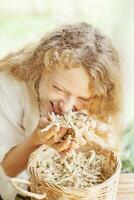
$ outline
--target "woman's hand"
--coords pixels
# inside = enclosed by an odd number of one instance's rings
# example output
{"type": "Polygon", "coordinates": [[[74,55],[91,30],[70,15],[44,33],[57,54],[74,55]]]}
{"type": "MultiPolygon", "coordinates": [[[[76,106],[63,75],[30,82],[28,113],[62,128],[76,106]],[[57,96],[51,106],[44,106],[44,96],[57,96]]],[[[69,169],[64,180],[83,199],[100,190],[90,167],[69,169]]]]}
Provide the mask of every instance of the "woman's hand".
{"type": "Polygon", "coordinates": [[[50,127],[46,132],[46,130],[42,131],[40,131],[50,125],[50,123],[47,118],[41,118],[38,125],[34,131],[32,136],[33,140],[33,142],[36,146],[40,146],[40,145],[44,144],[48,146],[53,148],[59,152],[61,156],[63,156],[70,152],[73,149],[75,149],[79,147],[78,143],[74,140],[72,141],[69,139],[65,139],[61,140],[66,133],[67,135],[68,128],[59,128],[55,126],[54,125],[50,127]]]}

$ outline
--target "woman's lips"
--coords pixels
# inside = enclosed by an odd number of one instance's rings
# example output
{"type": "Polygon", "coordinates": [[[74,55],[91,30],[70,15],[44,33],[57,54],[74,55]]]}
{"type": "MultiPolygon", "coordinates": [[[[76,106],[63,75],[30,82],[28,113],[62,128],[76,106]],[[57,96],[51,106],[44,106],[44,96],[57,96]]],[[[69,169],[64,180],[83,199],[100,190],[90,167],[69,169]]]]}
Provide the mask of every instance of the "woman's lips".
{"type": "Polygon", "coordinates": [[[52,111],[53,112],[55,112],[55,106],[53,102],[51,101],[50,100],[52,111]]]}

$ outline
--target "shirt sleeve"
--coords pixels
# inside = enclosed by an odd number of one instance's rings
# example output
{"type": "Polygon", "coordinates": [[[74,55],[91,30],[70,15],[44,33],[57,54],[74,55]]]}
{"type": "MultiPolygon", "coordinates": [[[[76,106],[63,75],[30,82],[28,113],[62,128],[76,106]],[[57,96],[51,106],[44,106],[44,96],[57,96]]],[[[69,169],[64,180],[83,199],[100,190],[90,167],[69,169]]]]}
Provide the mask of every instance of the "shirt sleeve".
{"type": "MultiPolygon", "coordinates": [[[[18,81],[11,78],[7,74],[1,73],[0,74],[0,162],[1,162],[7,153],[15,146],[23,142],[25,138],[25,131],[22,122],[23,108],[21,102],[21,89],[22,89],[21,85],[18,81]]],[[[15,195],[14,190],[10,183],[9,184],[9,179],[6,175],[2,169],[1,165],[0,167],[0,194],[4,200],[9,200],[7,199],[13,200],[15,195]]]]}
{"type": "Polygon", "coordinates": [[[22,124],[22,120],[23,108],[21,102],[21,85],[16,81],[5,75],[5,76],[0,75],[0,123],[1,121],[0,128],[0,161],[2,161],[4,157],[7,152],[11,147],[23,142],[25,134],[24,136],[25,131],[22,124]]]}

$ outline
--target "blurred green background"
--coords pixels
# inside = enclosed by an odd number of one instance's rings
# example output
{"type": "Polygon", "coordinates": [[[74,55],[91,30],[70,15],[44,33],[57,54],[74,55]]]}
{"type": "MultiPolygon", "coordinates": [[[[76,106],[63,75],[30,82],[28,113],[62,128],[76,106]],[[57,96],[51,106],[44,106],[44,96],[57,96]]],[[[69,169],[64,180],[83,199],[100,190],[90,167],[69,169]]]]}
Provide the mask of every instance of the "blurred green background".
{"type": "Polygon", "coordinates": [[[0,57],[2,57],[8,53],[15,50],[20,48],[27,43],[39,40],[45,33],[52,30],[61,24],[76,22],[87,22],[97,27],[110,37],[114,44],[117,49],[119,50],[120,54],[123,71],[124,85],[123,84],[124,92],[124,110],[122,118],[122,124],[124,128],[124,131],[122,139],[122,146],[123,148],[121,158],[122,156],[123,169],[121,170],[128,172],[134,172],[134,112],[134,82],[133,78],[134,72],[134,64],[133,60],[134,56],[134,41],[133,37],[134,33],[134,14],[133,10],[134,6],[134,1],[130,0],[61,0],[12,0],[14,1],[6,0],[0,0],[0,57]]]}

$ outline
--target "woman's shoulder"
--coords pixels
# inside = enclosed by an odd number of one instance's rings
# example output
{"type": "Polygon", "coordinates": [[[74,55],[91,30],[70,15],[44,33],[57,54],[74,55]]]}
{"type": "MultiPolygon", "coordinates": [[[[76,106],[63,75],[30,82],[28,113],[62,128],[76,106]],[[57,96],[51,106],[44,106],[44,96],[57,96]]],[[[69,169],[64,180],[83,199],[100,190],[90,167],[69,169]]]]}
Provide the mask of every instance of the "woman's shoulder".
{"type": "Polygon", "coordinates": [[[7,83],[9,82],[12,83],[10,82],[15,83],[18,84],[16,83],[20,84],[22,82],[16,79],[18,78],[16,78],[8,72],[6,71],[1,71],[0,74],[0,83],[4,83],[8,82],[7,83]]]}
{"type": "Polygon", "coordinates": [[[17,109],[19,110],[23,108],[20,107],[23,107],[23,96],[25,88],[23,85],[22,81],[17,80],[17,79],[8,73],[6,72],[0,72],[0,104],[3,109],[8,108],[8,110],[17,109]]]}
{"type": "Polygon", "coordinates": [[[22,81],[18,80],[10,74],[7,72],[3,71],[1,72],[0,73],[0,89],[6,92],[7,93],[14,93],[18,94],[19,90],[21,92],[22,89],[23,91],[23,87],[24,83],[22,81]]]}

